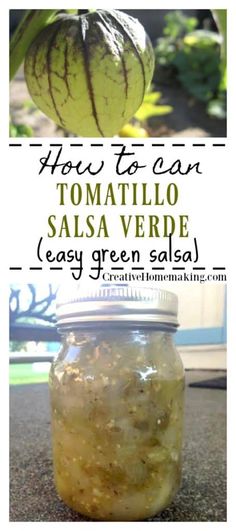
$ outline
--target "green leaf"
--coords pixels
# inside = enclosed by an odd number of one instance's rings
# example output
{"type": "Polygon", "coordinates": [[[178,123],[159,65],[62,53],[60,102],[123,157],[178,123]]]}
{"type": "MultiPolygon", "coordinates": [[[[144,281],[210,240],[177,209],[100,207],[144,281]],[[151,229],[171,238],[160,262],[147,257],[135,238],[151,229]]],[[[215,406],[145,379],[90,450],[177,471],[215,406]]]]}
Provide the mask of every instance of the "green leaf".
{"type": "Polygon", "coordinates": [[[226,91],[227,87],[227,71],[226,67],[223,71],[222,69],[222,75],[219,87],[220,92],[221,91],[226,91]]]}
{"type": "Polygon", "coordinates": [[[159,105],[157,106],[150,103],[148,103],[144,102],[135,114],[135,117],[137,120],[144,121],[149,118],[155,116],[160,116],[165,115],[171,113],[173,109],[171,106],[167,105],[159,105]]]}
{"type": "Polygon", "coordinates": [[[145,94],[144,98],[144,102],[146,103],[150,103],[154,104],[158,102],[160,99],[162,94],[160,93],[162,92],[152,92],[145,94]]]}
{"type": "Polygon", "coordinates": [[[26,53],[30,45],[39,32],[48,24],[52,22],[54,18],[57,11],[55,10],[50,10],[41,9],[37,10],[27,10],[23,18],[18,25],[10,41],[10,80],[13,79],[17,71],[24,59],[26,53]]]}
{"type": "Polygon", "coordinates": [[[136,126],[132,124],[128,123],[129,124],[125,124],[119,133],[119,137],[123,137],[140,138],[146,138],[149,136],[146,130],[146,129],[143,128],[139,126],[136,126]]]}
{"type": "Polygon", "coordinates": [[[205,47],[210,46],[221,45],[222,41],[222,37],[218,33],[206,30],[197,30],[195,31],[190,33],[184,37],[184,43],[190,46],[198,46],[205,47]]]}
{"type": "Polygon", "coordinates": [[[207,113],[211,116],[220,119],[225,119],[226,117],[226,111],[225,102],[221,99],[215,99],[210,101],[207,107],[207,113]]]}
{"type": "Polygon", "coordinates": [[[9,130],[9,136],[13,138],[20,137],[32,137],[33,135],[33,129],[29,126],[22,124],[17,125],[17,124],[10,123],[9,130]]]}
{"type": "Polygon", "coordinates": [[[166,23],[167,23],[163,31],[164,35],[170,36],[174,40],[194,29],[197,25],[197,19],[192,17],[190,18],[186,17],[181,11],[173,11],[165,16],[166,23]]]}

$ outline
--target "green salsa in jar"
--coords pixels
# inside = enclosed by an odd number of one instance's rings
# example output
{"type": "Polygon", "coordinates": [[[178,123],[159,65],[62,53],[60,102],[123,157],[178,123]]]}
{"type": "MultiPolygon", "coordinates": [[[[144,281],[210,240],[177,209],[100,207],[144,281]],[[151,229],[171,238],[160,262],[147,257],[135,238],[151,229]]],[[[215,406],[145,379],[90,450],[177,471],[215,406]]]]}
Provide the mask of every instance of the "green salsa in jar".
{"type": "Polygon", "coordinates": [[[62,347],[56,360],[52,365],[50,373],[50,390],[51,394],[53,451],[55,483],[59,495],[66,504],[80,513],[98,520],[120,520],[127,521],[142,520],[152,516],[164,509],[172,500],[180,485],[184,386],[184,372],[181,360],[174,345],[173,334],[177,326],[177,297],[173,294],[159,289],[132,288],[128,286],[111,285],[101,287],[93,293],[82,293],[80,289],[74,296],[58,304],[57,311],[59,329],[62,336],[62,347]]]}

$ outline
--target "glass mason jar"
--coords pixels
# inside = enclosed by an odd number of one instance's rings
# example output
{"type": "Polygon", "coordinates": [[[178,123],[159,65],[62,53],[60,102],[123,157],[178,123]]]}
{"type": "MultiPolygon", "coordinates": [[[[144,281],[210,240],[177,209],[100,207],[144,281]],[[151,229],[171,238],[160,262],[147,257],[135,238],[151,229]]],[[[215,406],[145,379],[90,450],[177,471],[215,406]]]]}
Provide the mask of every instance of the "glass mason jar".
{"type": "Polygon", "coordinates": [[[57,305],[58,324],[63,343],[57,359],[52,365],[50,375],[54,472],[57,491],[62,500],[69,506],[80,513],[99,520],[143,520],[156,514],[170,503],[180,485],[184,381],[184,373],[182,363],[174,345],[172,336],[177,326],[177,296],[164,290],[111,285],[101,287],[95,292],[82,294],[80,290],[74,296],[57,305]]]}

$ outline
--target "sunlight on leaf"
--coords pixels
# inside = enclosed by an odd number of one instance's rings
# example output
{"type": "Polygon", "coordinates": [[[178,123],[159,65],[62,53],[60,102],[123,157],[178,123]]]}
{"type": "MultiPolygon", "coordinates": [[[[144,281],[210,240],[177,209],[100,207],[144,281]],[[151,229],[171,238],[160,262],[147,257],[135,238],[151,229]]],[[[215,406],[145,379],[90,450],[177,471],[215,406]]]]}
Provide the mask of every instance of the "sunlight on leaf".
{"type": "Polygon", "coordinates": [[[221,119],[225,119],[226,117],[226,109],[224,101],[220,99],[215,99],[210,101],[207,107],[207,113],[211,116],[215,118],[221,119]]]}
{"type": "Polygon", "coordinates": [[[144,121],[149,118],[155,116],[162,116],[170,113],[174,110],[171,106],[167,105],[158,105],[158,106],[151,104],[153,103],[148,103],[144,102],[135,114],[135,118],[141,121],[141,122],[144,121]]]}
{"type": "Polygon", "coordinates": [[[154,104],[158,102],[160,100],[161,96],[161,92],[152,92],[145,94],[144,99],[144,103],[150,103],[154,104]]]}
{"type": "Polygon", "coordinates": [[[149,137],[148,133],[147,133],[146,129],[143,128],[139,126],[136,126],[131,124],[127,124],[120,130],[119,135],[119,137],[124,137],[141,138],[145,138],[149,137]]]}
{"type": "Polygon", "coordinates": [[[222,36],[214,32],[207,30],[197,30],[191,33],[190,33],[184,37],[183,42],[188,45],[191,46],[197,46],[195,45],[204,46],[213,46],[216,44],[221,45],[222,41],[222,36]]]}

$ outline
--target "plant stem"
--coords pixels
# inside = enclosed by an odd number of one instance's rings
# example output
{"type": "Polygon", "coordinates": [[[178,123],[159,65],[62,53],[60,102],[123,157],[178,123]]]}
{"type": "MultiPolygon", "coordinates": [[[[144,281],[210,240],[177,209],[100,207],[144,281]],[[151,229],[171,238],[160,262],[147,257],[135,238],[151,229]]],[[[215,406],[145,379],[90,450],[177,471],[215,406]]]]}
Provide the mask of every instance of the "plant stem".
{"type": "Polygon", "coordinates": [[[17,71],[24,59],[26,53],[32,41],[43,28],[52,21],[56,14],[58,10],[27,10],[25,15],[15,31],[11,39],[10,46],[10,80],[13,79],[17,71]]]}
{"type": "Polygon", "coordinates": [[[227,27],[227,17],[226,10],[222,9],[213,9],[212,12],[213,12],[213,16],[214,18],[219,31],[221,33],[223,40],[221,51],[223,60],[226,64],[226,47],[227,27]]]}
{"type": "Polygon", "coordinates": [[[213,16],[214,18],[219,31],[220,32],[223,39],[223,40],[221,48],[221,77],[220,90],[226,90],[227,84],[227,11],[224,9],[214,9],[212,10],[213,16]]]}

